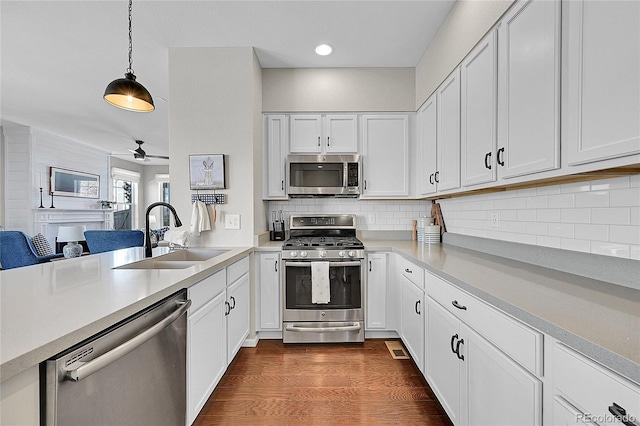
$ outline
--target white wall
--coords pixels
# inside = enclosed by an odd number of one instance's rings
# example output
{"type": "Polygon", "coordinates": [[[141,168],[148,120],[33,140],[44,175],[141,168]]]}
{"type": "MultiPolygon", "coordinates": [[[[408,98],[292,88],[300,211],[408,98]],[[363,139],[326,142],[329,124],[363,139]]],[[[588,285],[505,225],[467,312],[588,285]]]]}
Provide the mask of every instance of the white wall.
{"type": "Polygon", "coordinates": [[[217,206],[218,222],[214,224],[214,229],[190,240],[191,246],[253,246],[253,234],[265,229],[255,229],[254,212],[256,205],[255,194],[261,193],[263,187],[255,188],[256,183],[261,184],[261,170],[254,170],[256,143],[262,143],[257,138],[255,121],[260,118],[260,110],[255,110],[258,103],[256,92],[261,89],[256,82],[259,65],[251,47],[231,48],[172,48],[169,53],[169,94],[171,200],[188,231],[191,214],[191,192],[189,186],[189,155],[206,154],[226,154],[227,189],[218,191],[227,195],[227,203],[217,206]],[[223,221],[226,214],[239,214],[241,218],[241,230],[225,230],[223,221]]]}
{"type": "Polygon", "coordinates": [[[440,200],[447,230],[454,233],[597,254],[625,258],[640,259],[640,174],[631,176],[556,185],[440,200]],[[498,228],[492,227],[491,216],[495,212],[499,214],[498,228]]]}
{"type": "Polygon", "coordinates": [[[306,68],[304,69],[266,69],[262,70],[263,80],[263,102],[262,111],[267,112],[313,112],[332,111],[336,112],[355,111],[377,111],[381,112],[404,111],[415,111],[415,68],[306,68]]]}
{"type": "Polygon", "coordinates": [[[514,0],[493,0],[489,1],[467,0],[459,0],[455,4],[434,38],[426,49],[415,70],[416,76],[416,101],[413,110],[417,110],[472,49],[477,43],[498,20],[511,5],[514,0]]]}

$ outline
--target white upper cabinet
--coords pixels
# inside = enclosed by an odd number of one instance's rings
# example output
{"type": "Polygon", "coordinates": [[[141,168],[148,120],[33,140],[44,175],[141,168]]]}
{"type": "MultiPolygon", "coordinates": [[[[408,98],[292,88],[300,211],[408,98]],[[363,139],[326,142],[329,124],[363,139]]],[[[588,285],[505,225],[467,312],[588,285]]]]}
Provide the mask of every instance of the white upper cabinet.
{"type": "MultiPolygon", "coordinates": [[[[560,1],[520,0],[506,13],[498,27],[498,149],[496,159],[499,165],[498,176],[508,178],[559,168],[560,76],[560,1]]],[[[617,25],[611,23],[610,30],[617,25]]]]}
{"type": "Polygon", "coordinates": [[[265,115],[264,122],[264,143],[263,145],[265,152],[263,159],[264,163],[264,170],[265,184],[263,190],[263,198],[268,199],[287,199],[285,177],[285,167],[287,151],[288,117],[284,115],[265,115]]]}
{"type": "Polygon", "coordinates": [[[418,195],[426,196],[435,193],[437,189],[435,181],[435,174],[437,170],[437,109],[436,96],[432,95],[425,103],[417,113],[418,140],[419,162],[416,168],[417,185],[418,195]]]}
{"type": "Polygon", "coordinates": [[[461,177],[463,186],[468,186],[495,181],[496,177],[495,159],[497,136],[497,57],[496,31],[492,31],[480,42],[461,64],[461,177]]]}
{"type": "Polygon", "coordinates": [[[640,1],[578,1],[563,2],[564,77],[563,82],[563,149],[567,150],[568,165],[576,165],[633,154],[640,153],[640,1]]]}
{"type": "Polygon", "coordinates": [[[323,139],[325,153],[358,153],[357,124],[357,115],[326,115],[324,118],[324,141],[323,139]]]}
{"type": "Polygon", "coordinates": [[[436,91],[437,103],[437,170],[434,176],[438,191],[444,191],[459,188],[460,184],[460,69],[456,68],[452,74],[446,79],[436,91]]]}
{"type": "Polygon", "coordinates": [[[405,114],[395,115],[362,115],[363,157],[362,161],[363,171],[362,175],[363,185],[361,198],[384,198],[407,197],[409,193],[409,117],[405,114]]]}
{"type": "Polygon", "coordinates": [[[357,139],[357,115],[328,115],[324,116],[319,114],[308,115],[298,114],[291,114],[290,119],[291,132],[290,141],[290,153],[355,153],[358,151],[357,139]]]}

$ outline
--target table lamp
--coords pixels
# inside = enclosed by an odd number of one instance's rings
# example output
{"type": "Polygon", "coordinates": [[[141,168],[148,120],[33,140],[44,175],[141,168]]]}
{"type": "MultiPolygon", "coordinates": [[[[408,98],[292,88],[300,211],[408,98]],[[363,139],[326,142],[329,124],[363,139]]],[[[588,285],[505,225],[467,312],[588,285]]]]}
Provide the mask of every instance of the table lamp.
{"type": "Polygon", "coordinates": [[[67,243],[63,248],[63,253],[65,258],[72,258],[81,256],[83,251],[82,245],[78,244],[78,241],[85,241],[84,232],[87,226],[81,225],[74,225],[72,226],[61,226],[58,228],[57,241],[58,243],[67,242],[67,243]]]}

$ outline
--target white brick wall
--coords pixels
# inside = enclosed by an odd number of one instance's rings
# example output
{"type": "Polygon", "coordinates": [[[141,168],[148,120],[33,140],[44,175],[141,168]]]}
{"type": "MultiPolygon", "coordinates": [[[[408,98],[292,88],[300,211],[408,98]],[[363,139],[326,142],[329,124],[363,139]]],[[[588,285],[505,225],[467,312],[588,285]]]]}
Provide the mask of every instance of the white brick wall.
{"type": "Polygon", "coordinates": [[[447,230],[454,233],[577,251],[625,258],[640,259],[640,174],[626,177],[565,184],[440,200],[447,230]],[[492,227],[491,218],[496,211],[499,216],[498,227],[492,227]]]}

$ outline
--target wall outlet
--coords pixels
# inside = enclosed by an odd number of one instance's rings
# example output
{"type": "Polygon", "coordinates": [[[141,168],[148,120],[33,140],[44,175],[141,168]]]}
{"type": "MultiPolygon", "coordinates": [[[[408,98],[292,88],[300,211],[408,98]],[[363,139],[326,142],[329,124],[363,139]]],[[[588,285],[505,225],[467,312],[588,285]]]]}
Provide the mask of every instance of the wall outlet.
{"type": "Polygon", "coordinates": [[[491,227],[494,228],[498,228],[499,226],[499,212],[495,211],[494,212],[490,212],[490,219],[491,227]]]}
{"type": "Polygon", "coordinates": [[[375,214],[368,214],[367,219],[367,223],[370,224],[375,224],[376,220],[375,214]]]}
{"type": "Polygon", "coordinates": [[[240,228],[240,215],[238,214],[226,214],[225,217],[225,229],[235,230],[239,230],[240,228]]]}

